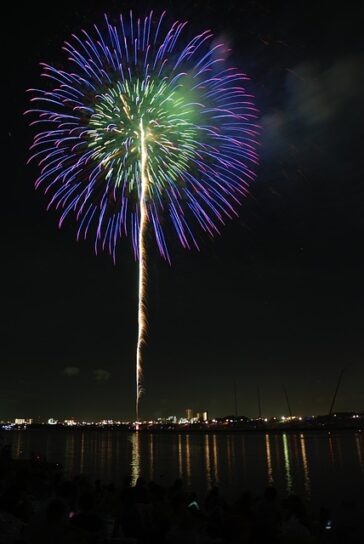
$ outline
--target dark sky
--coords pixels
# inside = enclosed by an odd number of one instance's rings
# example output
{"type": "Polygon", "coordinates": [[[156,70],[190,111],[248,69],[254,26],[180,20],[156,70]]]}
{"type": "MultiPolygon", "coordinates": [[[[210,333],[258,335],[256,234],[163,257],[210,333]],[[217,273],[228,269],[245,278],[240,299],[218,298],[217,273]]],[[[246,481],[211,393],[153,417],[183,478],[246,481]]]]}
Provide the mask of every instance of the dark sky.
{"type": "MultiPolygon", "coordinates": [[[[281,386],[286,385],[295,414],[327,412],[340,368],[346,369],[336,409],[364,410],[363,272],[364,266],[363,67],[364,53],[359,3],[342,4],[336,8],[334,2],[154,1],[132,1],[133,10],[143,15],[150,9],[168,9],[172,18],[187,18],[197,31],[210,27],[232,47],[231,62],[252,76],[262,127],[261,163],[257,180],[241,208],[240,219],[228,224],[219,240],[201,239],[201,253],[186,252],[177,246],[172,246],[172,267],[163,262],[150,242],[149,335],[144,357],[146,390],[141,411],[147,417],[182,413],[185,408],[206,409],[214,416],[233,412],[233,383],[236,379],[240,414],[257,414],[256,387],[260,386],[264,416],[287,413],[281,386]]],[[[73,221],[58,231],[54,214],[45,212],[45,199],[32,188],[38,168],[25,165],[32,134],[22,113],[27,107],[26,88],[40,86],[39,61],[63,63],[62,42],[71,34],[100,20],[105,12],[114,15],[130,9],[130,1],[75,1],[54,3],[48,11],[43,2],[8,3],[2,19],[2,61],[3,91],[1,128],[4,154],[2,161],[2,325],[0,391],[0,418],[39,417],[130,418],[134,412],[134,370],[136,333],[137,269],[128,242],[123,242],[116,267],[107,255],[94,257],[92,242],[76,243],[73,221]]]]}

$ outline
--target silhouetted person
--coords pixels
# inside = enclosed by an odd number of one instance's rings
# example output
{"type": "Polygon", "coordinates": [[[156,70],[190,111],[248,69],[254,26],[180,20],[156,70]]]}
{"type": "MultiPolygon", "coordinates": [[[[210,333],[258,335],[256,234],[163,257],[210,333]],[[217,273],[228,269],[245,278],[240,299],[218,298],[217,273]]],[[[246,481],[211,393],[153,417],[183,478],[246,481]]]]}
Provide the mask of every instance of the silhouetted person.
{"type": "Polygon", "coordinates": [[[305,507],[303,501],[297,495],[291,494],[287,499],[282,502],[283,514],[283,519],[281,529],[281,540],[282,544],[305,544],[311,542],[311,536],[305,507]]]}
{"type": "Polygon", "coordinates": [[[168,490],[168,498],[171,502],[176,496],[180,497],[183,493],[183,480],[178,478],[179,479],[176,479],[172,485],[168,490]]]}
{"type": "Polygon", "coordinates": [[[362,517],[362,512],[360,512],[354,500],[344,500],[342,502],[333,524],[333,533],[338,544],[358,544],[363,541],[364,535],[364,525],[362,517]]]}
{"type": "Polygon", "coordinates": [[[257,538],[257,542],[265,544],[268,541],[273,543],[278,541],[278,533],[280,521],[280,515],[277,503],[277,491],[273,486],[269,486],[265,489],[263,498],[257,503],[253,509],[255,520],[255,533],[257,538]]]}
{"type": "Polygon", "coordinates": [[[121,499],[121,503],[120,514],[118,515],[117,524],[116,536],[118,536],[118,530],[120,526],[122,534],[129,538],[138,538],[141,533],[141,522],[140,517],[135,500],[135,487],[130,487],[131,481],[128,477],[124,479],[124,484],[120,495],[121,499]]]}
{"type": "Polygon", "coordinates": [[[213,486],[208,493],[205,500],[205,509],[208,514],[212,513],[218,509],[222,508],[225,504],[220,494],[219,488],[217,486],[213,486]]]}
{"type": "Polygon", "coordinates": [[[145,481],[143,477],[138,477],[136,484],[134,488],[134,493],[135,503],[138,504],[148,504],[149,502],[149,496],[145,481]]]}
{"type": "Polygon", "coordinates": [[[68,528],[69,522],[67,505],[62,499],[52,499],[46,507],[45,512],[38,514],[28,528],[27,527],[25,541],[29,544],[63,544],[66,540],[68,532],[68,528]]]}
{"type": "Polygon", "coordinates": [[[96,538],[101,538],[105,531],[104,523],[100,516],[95,511],[95,500],[92,493],[84,493],[79,500],[79,512],[71,518],[71,525],[84,533],[90,534],[96,538]]]}

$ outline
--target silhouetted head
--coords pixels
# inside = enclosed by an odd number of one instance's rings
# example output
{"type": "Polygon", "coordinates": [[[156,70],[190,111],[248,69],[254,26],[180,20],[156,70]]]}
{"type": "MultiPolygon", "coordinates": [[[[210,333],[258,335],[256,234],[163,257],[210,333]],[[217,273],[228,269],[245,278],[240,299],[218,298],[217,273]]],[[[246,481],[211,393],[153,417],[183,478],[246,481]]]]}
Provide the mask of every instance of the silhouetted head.
{"type": "Polygon", "coordinates": [[[77,490],[77,487],[75,483],[67,480],[62,482],[61,482],[57,490],[57,494],[61,497],[66,500],[72,499],[75,495],[77,490]]]}
{"type": "Polygon", "coordinates": [[[67,509],[65,504],[62,500],[58,499],[53,499],[48,505],[46,511],[46,519],[49,524],[56,524],[67,519],[67,509]]]}
{"type": "Polygon", "coordinates": [[[219,494],[219,489],[216,485],[212,486],[209,493],[211,497],[212,496],[217,497],[219,494]]]}
{"type": "Polygon", "coordinates": [[[131,487],[132,481],[132,479],[130,475],[126,475],[123,480],[123,487],[131,487]]]}
{"type": "Polygon", "coordinates": [[[268,501],[274,502],[275,501],[277,496],[277,492],[276,488],[272,486],[268,486],[265,490],[264,494],[264,498],[268,501]]]}
{"type": "Polygon", "coordinates": [[[249,490],[245,490],[240,496],[237,502],[240,506],[246,507],[250,507],[252,505],[253,499],[252,492],[249,490]]]}
{"type": "Polygon", "coordinates": [[[176,490],[181,490],[183,486],[183,480],[181,479],[176,479],[173,485],[173,488],[176,490]]]}
{"type": "Polygon", "coordinates": [[[137,481],[136,482],[136,487],[140,488],[140,487],[144,488],[146,484],[145,481],[146,480],[142,477],[138,477],[137,481]]]}
{"type": "Polygon", "coordinates": [[[92,493],[86,493],[82,494],[79,500],[79,507],[80,511],[84,512],[88,512],[92,510],[95,506],[95,502],[94,497],[92,493]]]}
{"type": "Polygon", "coordinates": [[[306,518],[305,506],[301,498],[296,495],[292,494],[286,499],[282,503],[282,507],[286,512],[288,518],[294,516],[302,522],[305,522],[306,518]]]}

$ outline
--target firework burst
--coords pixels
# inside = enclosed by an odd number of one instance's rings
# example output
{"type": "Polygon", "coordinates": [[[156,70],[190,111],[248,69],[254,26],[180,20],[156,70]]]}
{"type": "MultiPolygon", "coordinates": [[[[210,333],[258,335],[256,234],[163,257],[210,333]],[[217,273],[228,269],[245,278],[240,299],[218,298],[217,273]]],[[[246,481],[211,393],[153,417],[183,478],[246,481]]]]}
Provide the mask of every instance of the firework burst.
{"type": "Polygon", "coordinates": [[[118,240],[130,234],[134,254],[139,260],[139,328],[137,354],[137,408],[141,391],[141,351],[145,336],[146,323],[144,306],[147,271],[145,236],[148,224],[154,235],[160,254],[170,261],[167,240],[173,230],[184,248],[198,247],[197,232],[201,230],[212,236],[218,233],[225,221],[237,214],[236,209],[247,192],[247,186],[255,177],[254,168],[257,163],[257,114],[253,98],[246,89],[247,75],[225,64],[225,46],[213,41],[213,35],[208,29],[191,39],[187,38],[186,22],[177,22],[163,30],[164,13],[156,20],[152,12],[143,19],[134,19],[131,11],[127,18],[111,22],[106,15],[103,28],[94,27],[92,34],[85,31],[63,45],[68,57],[64,70],[42,63],[43,75],[49,83],[46,89],[32,89],[32,109],[28,111],[37,117],[31,124],[40,128],[34,138],[30,160],[37,160],[41,171],[35,187],[43,188],[49,200],[48,208],[55,207],[60,213],[59,226],[70,215],[74,215],[78,223],[77,239],[93,235],[96,252],[107,249],[115,261],[118,240]]]}

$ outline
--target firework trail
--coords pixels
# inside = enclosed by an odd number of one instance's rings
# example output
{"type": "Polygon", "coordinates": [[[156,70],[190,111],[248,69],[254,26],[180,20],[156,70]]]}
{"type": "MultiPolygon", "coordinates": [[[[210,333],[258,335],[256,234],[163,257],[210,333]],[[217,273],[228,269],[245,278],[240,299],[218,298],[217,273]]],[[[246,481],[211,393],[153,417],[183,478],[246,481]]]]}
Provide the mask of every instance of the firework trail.
{"type": "Polygon", "coordinates": [[[138,245],[139,255],[138,306],[138,332],[137,351],[136,374],[136,421],[139,422],[139,405],[142,392],[142,347],[145,340],[146,328],[145,295],[147,284],[147,259],[145,243],[145,236],[147,224],[147,215],[146,202],[148,191],[147,154],[147,150],[145,133],[143,125],[143,118],[140,121],[140,162],[141,184],[140,207],[140,216],[139,239],[138,245]]]}
{"type": "Polygon", "coordinates": [[[142,348],[145,341],[146,323],[145,301],[147,277],[146,233],[151,231],[161,255],[170,263],[169,241],[176,237],[185,249],[198,248],[199,230],[211,237],[218,234],[225,221],[237,215],[237,208],[246,194],[249,183],[254,180],[257,161],[257,113],[252,95],[246,89],[248,77],[225,63],[226,46],[215,41],[209,29],[190,39],[186,22],[176,22],[164,29],[164,13],[156,20],[152,12],[143,19],[135,19],[131,11],[129,17],[111,23],[106,15],[103,28],[95,27],[91,34],[84,30],[63,46],[68,57],[63,70],[42,62],[43,76],[47,82],[44,89],[31,89],[33,107],[29,112],[36,116],[31,124],[37,127],[30,159],[38,162],[41,172],[34,186],[43,189],[49,200],[48,208],[54,208],[60,212],[59,227],[69,215],[74,215],[78,224],[77,239],[88,237],[93,232],[95,252],[108,251],[115,261],[118,241],[130,234],[134,255],[139,260],[138,303],[137,381],[137,419],[142,388],[142,348]]]}

